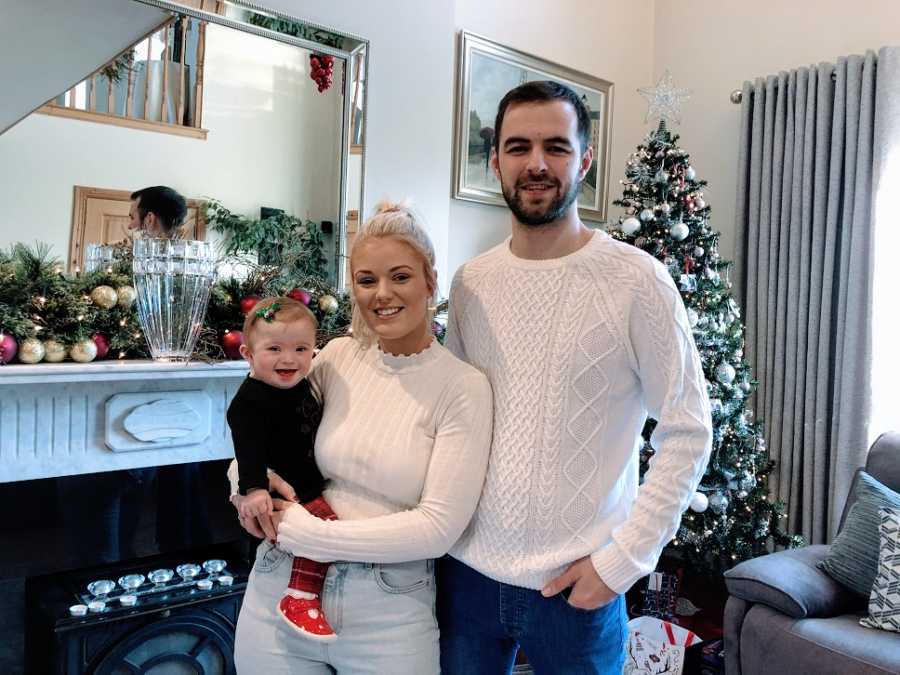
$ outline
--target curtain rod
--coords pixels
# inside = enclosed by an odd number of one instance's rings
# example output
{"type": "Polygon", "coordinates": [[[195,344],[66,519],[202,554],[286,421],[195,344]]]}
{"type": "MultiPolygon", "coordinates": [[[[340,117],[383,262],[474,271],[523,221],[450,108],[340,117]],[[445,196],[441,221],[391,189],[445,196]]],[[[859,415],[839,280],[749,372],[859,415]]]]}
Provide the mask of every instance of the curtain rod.
{"type": "MultiPolygon", "coordinates": [[[[742,96],[743,94],[742,89],[736,89],[731,92],[729,96],[730,100],[734,104],[740,104],[742,101],[742,96]]],[[[831,80],[834,81],[836,80],[836,72],[832,71],[830,75],[831,80]]],[[[777,85],[777,80],[775,84],[777,85]]]]}

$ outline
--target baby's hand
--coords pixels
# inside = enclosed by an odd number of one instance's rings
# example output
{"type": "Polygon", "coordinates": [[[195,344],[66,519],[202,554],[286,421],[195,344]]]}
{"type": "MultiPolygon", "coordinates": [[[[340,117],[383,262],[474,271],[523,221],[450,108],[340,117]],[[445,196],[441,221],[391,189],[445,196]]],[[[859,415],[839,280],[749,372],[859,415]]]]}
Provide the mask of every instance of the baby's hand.
{"type": "Polygon", "coordinates": [[[255,518],[262,515],[270,515],[273,511],[273,503],[268,491],[261,489],[255,489],[241,499],[237,505],[239,513],[242,518],[255,518]]]}

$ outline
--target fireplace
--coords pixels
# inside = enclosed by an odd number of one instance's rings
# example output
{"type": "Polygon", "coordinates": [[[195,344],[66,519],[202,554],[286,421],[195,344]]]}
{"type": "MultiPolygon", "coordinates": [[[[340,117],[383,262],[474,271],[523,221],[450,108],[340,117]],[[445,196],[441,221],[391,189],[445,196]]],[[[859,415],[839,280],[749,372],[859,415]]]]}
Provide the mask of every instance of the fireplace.
{"type": "Polygon", "coordinates": [[[227,672],[234,621],[240,605],[253,542],[241,530],[229,501],[225,472],[233,452],[224,416],[225,407],[247,372],[244,363],[171,365],[142,362],[5,366],[0,369],[0,593],[0,672],[11,675],[47,672],[143,672],[121,664],[145,663],[165,652],[180,665],[165,672],[227,672]],[[97,579],[117,580],[130,572],[146,575],[151,570],[223,558],[234,578],[231,587],[216,583],[206,590],[173,578],[171,592],[145,593],[152,585],[146,581],[134,605],[124,606],[117,600],[123,589],[114,590],[104,611],[72,618],[68,607],[89,602],[88,582],[97,579]],[[194,407],[200,418],[199,431],[184,441],[141,444],[126,435],[120,420],[137,406],[164,399],[176,399],[194,407]],[[195,654],[205,671],[189,665],[190,658],[172,657],[179,648],[195,654]]]}

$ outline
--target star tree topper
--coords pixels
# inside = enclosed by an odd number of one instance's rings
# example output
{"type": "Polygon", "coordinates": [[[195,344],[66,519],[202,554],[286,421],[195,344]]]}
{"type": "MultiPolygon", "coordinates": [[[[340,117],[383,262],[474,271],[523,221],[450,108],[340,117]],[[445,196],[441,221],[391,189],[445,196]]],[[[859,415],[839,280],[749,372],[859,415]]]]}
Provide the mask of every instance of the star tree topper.
{"type": "Polygon", "coordinates": [[[682,89],[675,89],[670,71],[666,69],[654,88],[648,87],[639,88],[638,92],[648,100],[649,106],[645,119],[645,124],[652,119],[671,120],[677,123],[681,123],[681,114],[680,107],[682,102],[690,97],[692,90],[682,89]]]}

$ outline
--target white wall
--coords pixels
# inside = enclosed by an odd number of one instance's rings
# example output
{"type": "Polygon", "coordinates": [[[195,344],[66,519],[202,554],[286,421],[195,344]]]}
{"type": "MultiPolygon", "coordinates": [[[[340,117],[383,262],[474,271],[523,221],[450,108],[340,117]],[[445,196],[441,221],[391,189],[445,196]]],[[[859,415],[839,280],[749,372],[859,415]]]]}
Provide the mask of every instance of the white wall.
{"type": "Polygon", "coordinates": [[[654,73],[657,77],[665,67],[670,69],[677,85],[693,89],[693,97],[683,106],[684,122],[677,129],[681,135],[680,145],[688,151],[699,176],[708,180],[707,200],[712,208],[712,225],[722,232],[721,252],[732,260],[734,248],[734,220],[737,174],[737,158],[740,108],[729,101],[729,94],[746,80],[824,61],[833,62],[836,57],[900,43],[900,4],[893,0],[786,2],[782,0],[759,0],[753,4],[735,0],[681,0],[677,2],[657,0],[654,46],[654,73]]]}
{"type": "Polygon", "coordinates": [[[71,229],[73,185],[129,190],[159,184],[170,185],[189,198],[217,197],[232,211],[258,217],[260,205],[282,208],[302,218],[337,220],[341,102],[337,86],[320,95],[308,75],[308,52],[277,42],[209,24],[207,34],[203,127],[210,130],[206,141],[34,113],[0,137],[0,202],[6,205],[0,215],[0,247],[17,241],[50,243],[56,256],[66,259],[71,229]]]}
{"type": "MultiPolygon", "coordinates": [[[[653,66],[654,0],[574,0],[549,4],[535,0],[456,0],[455,28],[476,33],[495,41],[613,82],[615,86],[609,186],[610,201],[620,195],[618,180],[624,175],[625,160],[644,135],[646,128],[643,122],[645,107],[636,89],[651,82],[653,66]]],[[[451,275],[460,264],[502,240],[510,231],[509,211],[504,207],[483,205],[451,199],[449,232],[450,250],[448,270],[451,275]]]]}

